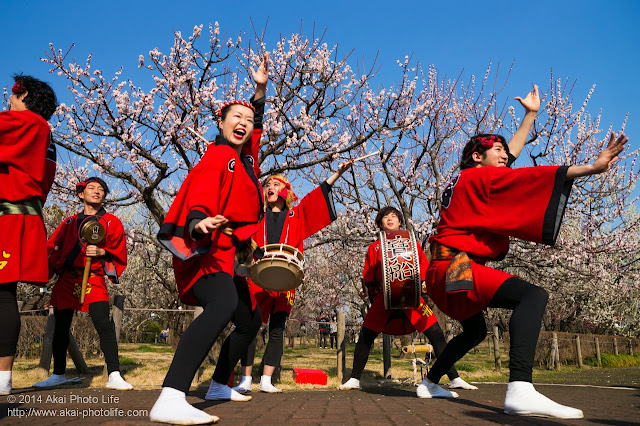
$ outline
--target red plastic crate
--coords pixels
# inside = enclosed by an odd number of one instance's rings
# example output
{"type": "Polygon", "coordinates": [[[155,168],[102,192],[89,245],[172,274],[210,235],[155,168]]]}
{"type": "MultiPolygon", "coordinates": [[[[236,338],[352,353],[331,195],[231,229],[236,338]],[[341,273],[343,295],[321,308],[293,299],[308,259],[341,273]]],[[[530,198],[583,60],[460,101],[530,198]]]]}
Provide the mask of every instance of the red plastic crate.
{"type": "Polygon", "coordinates": [[[299,369],[294,368],[293,371],[295,380],[297,384],[308,384],[323,385],[327,385],[327,374],[323,370],[317,369],[299,369]]]}

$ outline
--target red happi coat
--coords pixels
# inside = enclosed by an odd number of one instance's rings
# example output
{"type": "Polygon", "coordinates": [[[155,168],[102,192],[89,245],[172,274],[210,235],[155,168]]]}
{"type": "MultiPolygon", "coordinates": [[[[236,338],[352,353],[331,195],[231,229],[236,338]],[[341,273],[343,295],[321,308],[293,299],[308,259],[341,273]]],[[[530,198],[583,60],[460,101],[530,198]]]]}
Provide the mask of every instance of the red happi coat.
{"type": "Polygon", "coordinates": [[[228,226],[234,228],[233,235],[240,241],[245,241],[258,231],[258,225],[263,213],[262,188],[256,177],[260,175],[257,158],[261,133],[261,128],[254,130],[251,141],[243,149],[241,157],[220,135],[214,144],[210,145],[200,161],[187,176],[178,193],[159,231],[158,239],[173,255],[173,266],[181,302],[192,305],[198,305],[197,301],[190,290],[194,283],[204,275],[222,272],[234,275],[234,259],[236,248],[231,237],[219,231],[203,236],[191,235],[189,228],[190,221],[221,215],[229,220],[228,226]]]}
{"type": "MultiPolygon", "coordinates": [[[[423,332],[436,323],[437,318],[421,296],[419,308],[409,308],[401,310],[386,310],[384,306],[382,257],[380,251],[380,240],[371,243],[367,251],[363,273],[363,282],[370,299],[371,304],[362,326],[378,333],[382,332],[392,335],[399,335],[408,334],[414,331],[423,332]]],[[[422,248],[419,244],[418,250],[420,269],[420,278],[423,282],[429,263],[422,248]]]]}
{"type": "Polygon", "coordinates": [[[427,273],[427,286],[429,295],[443,312],[456,319],[463,320],[485,309],[498,288],[511,275],[483,266],[483,260],[500,260],[508,253],[510,237],[550,245],[555,243],[573,181],[565,180],[568,167],[544,166],[515,169],[488,166],[464,170],[450,182],[443,195],[441,216],[436,233],[430,237],[430,242],[436,242],[457,250],[467,252],[472,260],[473,284],[463,288],[446,287],[446,270],[450,262],[446,260],[432,261],[427,273]]]}
{"type": "MultiPolygon", "coordinates": [[[[56,166],[55,147],[51,141],[49,124],[39,114],[27,111],[8,111],[0,112],[0,204],[13,204],[30,200],[44,203],[54,179],[56,166]]],[[[30,214],[0,214],[0,280],[0,284],[18,281],[41,285],[46,285],[48,278],[46,250],[46,230],[41,216],[30,214]]]]}
{"type": "Polygon", "coordinates": [[[80,305],[79,300],[84,269],[86,260],[85,247],[79,240],[78,230],[86,215],[79,213],[66,219],[54,232],[47,242],[51,275],[58,273],[59,277],[52,291],[50,304],[58,309],[72,309],[87,312],[90,303],[109,300],[105,276],[109,277],[112,282],[118,283],[118,278],[126,268],[127,262],[126,238],[122,224],[118,218],[101,208],[97,213],[106,229],[106,235],[104,239],[98,246],[107,252],[106,256],[92,258],[89,278],[86,289],[84,305],[80,305]]]}
{"type": "MultiPolygon", "coordinates": [[[[297,206],[283,210],[280,214],[278,222],[282,227],[273,224],[271,210],[267,207],[267,213],[260,223],[259,231],[253,238],[259,246],[263,247],[268,244],[275,243],[281,243],[295,247],[302,253],[304,240],[330,224],[337,218],[331,192],[331,186],[325,182],[304,197],[297,206]]],[[[264,323],[266,324],[271,313],[282,311],[290,314],[295,297],[295,289],[284,292],[267,291],[248,280],[251,294],[259,304],[264,323]]]]}

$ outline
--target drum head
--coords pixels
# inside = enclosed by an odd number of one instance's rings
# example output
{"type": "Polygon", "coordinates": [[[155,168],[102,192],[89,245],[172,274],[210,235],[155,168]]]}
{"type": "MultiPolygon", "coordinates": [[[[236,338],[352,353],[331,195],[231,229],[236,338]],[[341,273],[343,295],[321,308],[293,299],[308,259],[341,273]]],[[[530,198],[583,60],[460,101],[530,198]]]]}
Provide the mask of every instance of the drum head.
{"type": "Polygon", "coordinates": [[[255,284],[264,289],[270,291],[287,291],[292,290],[299,286],[302,282],[304,277],[303,271],[288,262],[278,259],[273,259],[269,260],[265,260],[253,264],[251,268],[251,279],[255,284]]]}

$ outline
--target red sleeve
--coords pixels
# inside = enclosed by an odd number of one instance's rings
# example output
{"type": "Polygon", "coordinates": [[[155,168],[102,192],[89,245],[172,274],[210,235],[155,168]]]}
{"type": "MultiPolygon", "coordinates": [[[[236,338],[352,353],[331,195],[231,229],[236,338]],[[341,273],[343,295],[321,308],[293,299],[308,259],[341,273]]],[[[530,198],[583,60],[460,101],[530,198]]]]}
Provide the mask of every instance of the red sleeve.
{"type": "Polygon", "coordinates": [[[104,269],[104,273],[116,284],[119,278],[126,267],[127,263],[127,257],[126,236],[121,221],[113,215],[110,214],[105,218],[108,223],[108,227],[104,245],[101,247],[108,253],[99,260],[104,269]]]}
{"type": "Polygon", "coordinates": [[[323,182],[320,186],[307,195],[302,199],[297,207],[301,218],[300,223],[302,230],[303,240],[314,234],[330,224],[336,219],[336,214],[331,193],[331,189],[327,183],[323,182]]]}
{"type": "Polygon", "coordinates": [[[428,260],[421,246],[419,244],[417,245],[419,257],[420,277],[420,281],[424,281],[426,276],[426,272],[428,268],[429,264],[428,260]]]}
{"type": "Polygon", "coordinates": [[[70,218],[67,218],[59,225],[47,241],[47,249],[49,268],[49,278],[52,277],[56,269],[61,256],[62,255],[63,243],[66,233],[66,229],[70,218]]]}
{"type": "Polygon", "coordinates": [[[44,203],[50,186],[47,179],[46,161],[47,151],[50,141],[50,131],[48,123],[38,115],[29,111],[6,111],[0,113],[0,173],[9,179],[4,179],[0,188],[0,199],[11,201],[19,201],[38,196],[44,203]]]}
{"type": "Polygon", "coordinates": [[[553,245],[557,236],[567,200],[573,181],[566,181],[567,167],[545,166],[515,169],[491,167],[491,173],[484,174],[484,179],[474,181],[475,189],[480,196],[480,209],[484,211],[484,218],[477,223],[478,229],[528,241],[553,245]]]}
{"type": "Polygon", "coordinates": [[[378,257],[376,254],[376,247],[378,247],[377,243],[375,242],[368,247],[367,253],[365,258],[365,262],[363,272],[363,277],[364,283],[376,283],[376,268],[378,261],[378,257]]]}
{"type": "Polygon", "coordinates": [[[167,214],[158,234],[159,241],[174,255],[183,261],[195,256],[204,254],[209,251],[211,240],[209,236],[197,240],[193,240],[187,229],[188,221],[193,218],[213,217],[222,212],[220,203],[227,199],[229,190],[229,184],[226,180],[228,175],[225,171],[227,167],[242,167],[242,165],[234,165],[237,157],[232,148],[225,146],[210,145],[207,151],[201,160],[188,175],[175,198],[167,214]]]}

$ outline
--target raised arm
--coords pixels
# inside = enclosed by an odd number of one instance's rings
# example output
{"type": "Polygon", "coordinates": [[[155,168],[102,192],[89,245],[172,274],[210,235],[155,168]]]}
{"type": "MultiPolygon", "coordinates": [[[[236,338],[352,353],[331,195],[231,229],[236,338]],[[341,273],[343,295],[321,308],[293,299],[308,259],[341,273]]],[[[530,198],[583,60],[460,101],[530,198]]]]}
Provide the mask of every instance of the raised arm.
{"type": "Polygon", "coordinates": [[[508,143],[509,151],[515,158],[518,158],[526,142],[529,133],[532,127],[540,107],[540,102],[538,86],[533,84],[533,89],[527,94],[526,98],[516,97],[514,99],[519,101],[525,110],[525,114],[519,127],[516,132],[508,143]]]}
{"type": "Polygon", "coordinates": [[[566,178],[568,180],[574,179],[578,177],[588,176],[602,173],[610,169],[613,164],[618,160],[618,156],[629,139],[623,132],[616,138],[615,133],[612,132],[606,148],[601,152],[596,160],[591,164],[576,166],[570,166],[567,171],[566,178]]]}
{"type": "Polygon", "coordinates": [[[256,71],[251,66],[251,72],[254,80],[256,84],[256,89],[254,97],[256,100],[260,99],[266,95],[267,84],[268,80],[268,61],[270,53],[266,51],[261,64],[256,71]]]}
{"type": "Polygon", "coordinates": [[[351,160],[344,161],[339,167],[338,171],[336,172],[330,177],[326,180],[327,184],[332,185],[333,185],[338,178],[340,178],[343,173],[351,167],[355,160],[353,159],[349,159],[351,160]]]}

